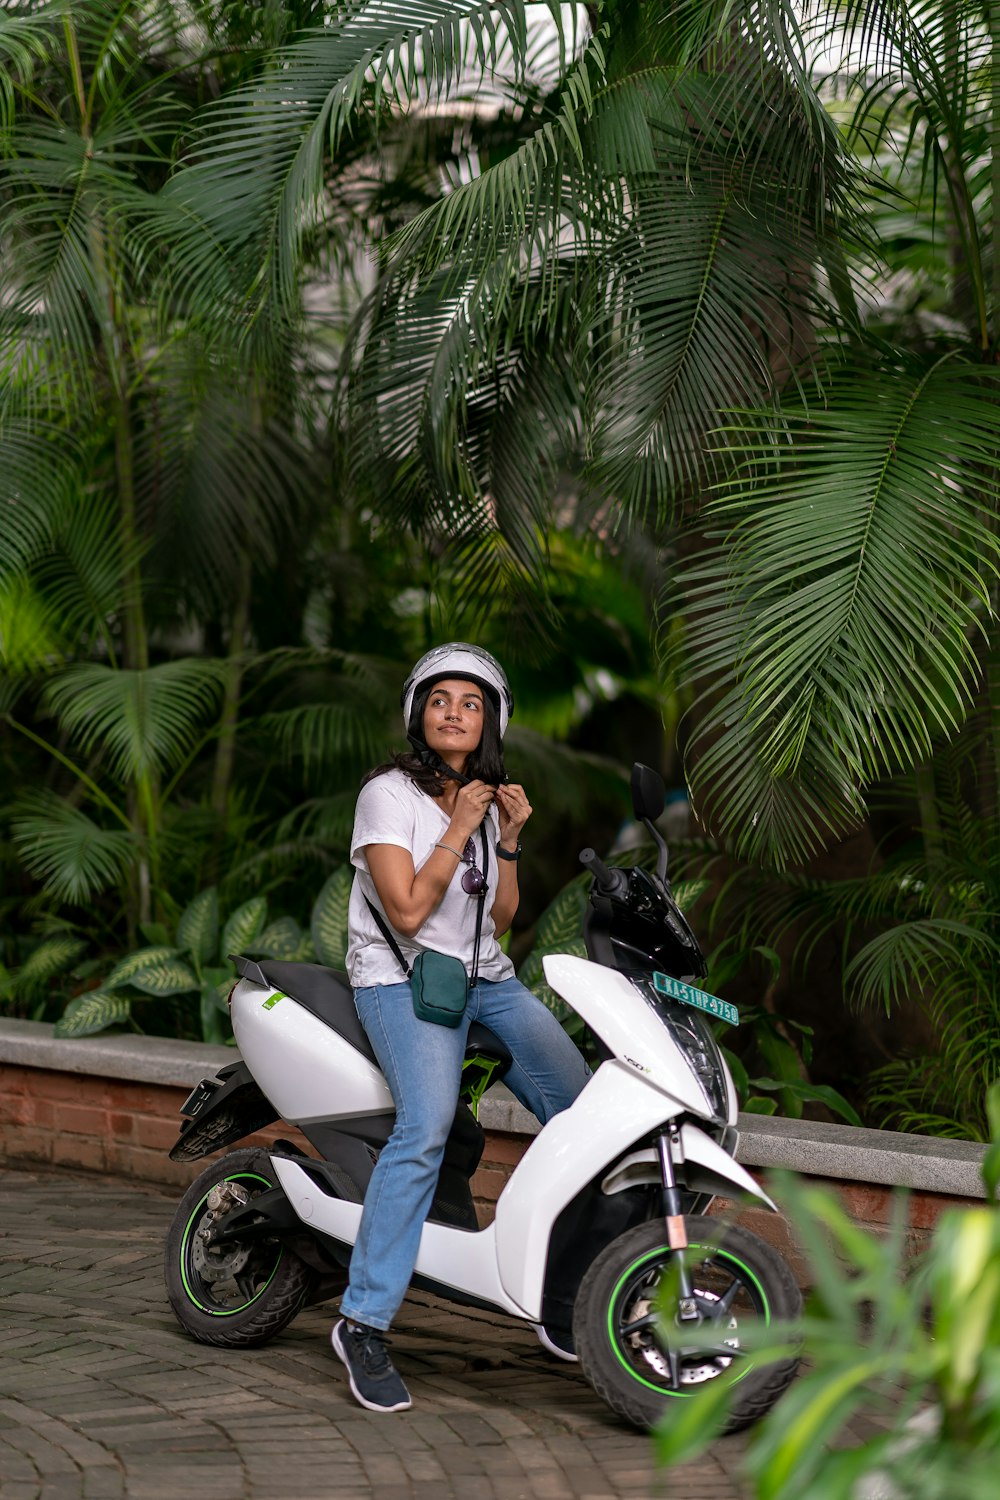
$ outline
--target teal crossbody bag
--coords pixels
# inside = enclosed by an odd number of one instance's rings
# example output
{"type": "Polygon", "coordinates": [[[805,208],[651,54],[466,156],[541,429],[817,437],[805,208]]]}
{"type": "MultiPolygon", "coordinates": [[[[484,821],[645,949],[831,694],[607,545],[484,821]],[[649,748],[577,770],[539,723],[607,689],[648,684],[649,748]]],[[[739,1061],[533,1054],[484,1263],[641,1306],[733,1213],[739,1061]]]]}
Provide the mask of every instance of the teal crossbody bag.
{"type": "Polygon", "coordinates": [[[466,1010],[469,986],[477,982],[483,908],[487,889],[488,857],[485,827],[481,825],[484,884],[477,898],[476,927],[471,976],[467,975],[464,963],[456,957],[427,948],[418,954],[411,968],[407,965],[395,937],[382,914],[366,897],[367,904],[379,928],[411,984],[413,1010],[418,1019],[452,1028],[459,1026],[466,1010]]]}

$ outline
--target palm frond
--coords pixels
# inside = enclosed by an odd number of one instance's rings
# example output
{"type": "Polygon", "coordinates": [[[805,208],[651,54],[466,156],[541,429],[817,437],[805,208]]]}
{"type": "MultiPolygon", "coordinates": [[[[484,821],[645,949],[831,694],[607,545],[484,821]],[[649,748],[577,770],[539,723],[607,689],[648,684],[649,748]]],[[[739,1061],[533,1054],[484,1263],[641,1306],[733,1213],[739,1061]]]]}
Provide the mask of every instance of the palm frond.
{"type": "Polygon", "coordinates": [[[4,518],[0,530],[0,580],[21,574],[46,551],[61,526],[66,522],[78,480],[77,455],[73,439],[55,425],[37,424],[15,413],[4,416],[0,409],[0,512],[4,518]]]}
{"type": "Polygon", "coordinates": [[[892,772],[929,752],[934,734],[954,732],[968,709],[978,668],[976,637],[990,610],[990,591],[1000,554],[983,516],[996,502],[997,482],[981,461],[995,443],[995,381],[991,371],[950,361],[927,368],[844,373],[825,408],[787,413],[783,429],[750,422],[731,438],[741,461],[737,478],[721,492],[712,509],[734,527],[718,538],[716,554],[687,576],[691,675],[724,690],[698,732],[706,751],[694,774],[722,827],[733,832],[740,846],[803,857],[828,833],[846,828],[862,814],[861,788],[881,773],[892,772]],[[792,807],[801,798],[801,836],[792,836],[776,805],[792,807]]]}
{"type": "Polygon", "coordinates": [[[89,495],[85,503],[75,506],[53,537],[50,546],[37,565],[36,574],[44,599],[60,621],[67,637],[101,638],[112,660],[115,656],[109,625],[124,603],[121,553],[120,520],[114,499],[109,495],[89,495]]]}
{"type": "Polygon", "coordinates": [[[967,962],[969,951],[979,948],[996,956],[998,948],[989,935],[966,923],[941,919],[923,919],[890,928],[869,942],[853,959],[845,972],[845,982],[861,1004],[881,1004],[887,1014],[894,1005],[911,998],[927,984],[940,984],[943,970],[967,962]]]}
{"type": "Polygon", "coordinates": [[[103,829],[83,811],[49,792],[36,792],[21,799],[16,806],[12,822],[13,841],[28,870],[44,884],[44,889],[59,900],[80,905],[122,880],[135,863],[138,851],[134,839],[127,831],[103,829]]]}
{"type": "MultiPolygon", "coordinates": [[[[368,113],[374,120],[422,88],[433,98],[445,94],[470,63],[483,72],[509,56],[515,69],[523,64],[526,53],[526,6],[522,0],[507,0],[501,7],[486,0],[373,0],[345,6],[335,18],[320,14],[315,26],[278,51],[266,72],[207,111],[194,162],[177,173],[166,195],[165,208],[175,213],[184,239],[174,269],[181,279],[231,308],[234,273],[243,288],[243,308],[250,316],[270,296],[285,314],[293,307],[302,234],[314,217],[321,192],[327,149],[334,151],[353,120],[368,113]]],[[[556,27],[561,27],[560,7],[546,5],[556,27]]],[[[205,315],[218,314],[218,305],[206,299],[205,315]]]]}
{"type": "Polygon", "coordinates": [[[112,773],[122,778],[135,778],[177,763],[189,749],[199,728],[218,702],[223,674],[218,662],[192,657],[164,663],[145,669],[116,670],[96,663],[80,663],[67,668],[46,690],[45,701],[66,731],[77,737],[85,751],[100,745],[106,750],[112,773]]]}
{"type": "Polygon", "coordinates": [[[27,82],[36,66],[49,58],[57,45],[54,24],[56,7],[50,5],[40,11],[28,6],[0,11],[0,132],[10,129],[14,119],[17,99],[17,87],[27,82]]]}

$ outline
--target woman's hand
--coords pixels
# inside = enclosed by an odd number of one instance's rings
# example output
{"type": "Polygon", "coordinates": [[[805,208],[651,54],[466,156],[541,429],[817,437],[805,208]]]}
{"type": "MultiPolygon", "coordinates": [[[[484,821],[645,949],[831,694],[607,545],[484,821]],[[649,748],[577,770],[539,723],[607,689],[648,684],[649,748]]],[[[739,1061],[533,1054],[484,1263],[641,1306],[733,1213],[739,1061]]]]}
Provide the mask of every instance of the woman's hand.
{"type": "Polygon", "coordinates": [[[498,814],[500,843],[506,846],[514,847],[526,822],[533,812],[522,786],[515,784],[508,784],[497,787],[495,797],[498,814]]]}
{"type": "Polygon", "coordinates": [[[479,827],[495,795],[493,787],[485,782],[477,780],[464,785],[459,789],[452,814],[449,832],[460,839],[463,848],[465,842],[479,827]]]}

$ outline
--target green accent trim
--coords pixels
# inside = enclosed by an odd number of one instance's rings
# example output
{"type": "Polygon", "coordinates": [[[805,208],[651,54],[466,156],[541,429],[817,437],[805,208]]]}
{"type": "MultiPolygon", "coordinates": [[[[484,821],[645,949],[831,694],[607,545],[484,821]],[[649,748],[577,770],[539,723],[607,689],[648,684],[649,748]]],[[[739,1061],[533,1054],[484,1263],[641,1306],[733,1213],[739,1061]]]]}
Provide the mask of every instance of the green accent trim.
{"type": "MultiPolygon", "coordinates": [[[[189,1245],[192,1225],[203,1208],[210,1188],[194,1209],[185,1227],[180,1246],[180,1274],[183,1286],[192,1304],[206,1315],[224,1317],[231,1316],[243,1312],[262,1296],[273,1279],[285,1253],[282,1248],[271,1274],[253,1298],[239,1307],[228,1310],[211,1308],[204,1305],[193,1291],[187,1275],[186,1254],[189,1245]]],[[[266,1189],[274,1186],[269,1180],[254,1173],[242,1172],[231,1174],[219,1181],[232,1181],[245,1180],[261,1183],[266,1189]]]]}
{"type": "Polygon", "coordinates": [[[482,1097],[493,1081],[493,1076],[501,1064],[497,1061],[478,1054],[463,1061],[462,1069],[463,1075],[459,1096],[466,1101],[474,1117],[478,1120],[479,1107],[482,1097]],[[464,1075],[467,1069],[479,1070],[479,1077],[473,1071],[467,1079],[464,1075]]]}
{"type": "MultiPolygon", "coordinates": [[[[674,1398],[688,1399],[698,1393],[700,1384],[687,1390],[674,1390],[652,1382],[639,1375],[631,1364],[623,1357],[613,1326],[617,1299],[625,1282],[645,1264],[664,1255],[665,1246],[648,1252],[632,1263],[621,1275],[612,1292],[607,1308],[607,1329],[610,1346],[620,1364],[635,1381],[658,1394],[674,1398]]],[[[718,1261],[726,1260],[736,1266],[757,1290],[763,1305],[765,1326],[770,1324],[770,1310],[768,1298],[756,1275],[732,1252],[692,1243],[687,1249],[711,1254],[718,1261]]],[[[750,1372],[752,1366],[748,1363],[743,1373],[735,1378],[737,1382],[750,1372]]]]}
{"type": "Polygon", "coordinates": [[[271,1010],[282,999],[287,998],[286,994],[279,992],[269,997],[262,1003],[262,1008],[266,1010],[271,1010]]]}

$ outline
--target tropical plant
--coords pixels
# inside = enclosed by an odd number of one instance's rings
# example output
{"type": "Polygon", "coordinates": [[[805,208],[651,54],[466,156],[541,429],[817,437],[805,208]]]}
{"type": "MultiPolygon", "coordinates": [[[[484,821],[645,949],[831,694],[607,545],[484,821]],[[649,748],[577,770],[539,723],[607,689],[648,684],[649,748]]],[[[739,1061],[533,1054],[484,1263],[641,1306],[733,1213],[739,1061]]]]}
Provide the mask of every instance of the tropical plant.
{"type": "Polygon", "coordinates": [[[705,695],[692,745],[692,777],[702,815],[746,852],[780,863],[801,859],[864,817],[871,782],[925,756],[936,733],[953,734],[974,695],[995,605],[996,294],[990,275],[994,218],[984,188],[998,127],[988,114],[992,35],[980,4],[851,4],[609,0],[588,9],[591,27],[567,31],[557,8],[470,0],[419,5],[373,0],[347,5],[288,44],[262,90],[246,91],[207,118],[199,159],[178,172],[169,189],[190,215],[182,257],[193,278],[221,244],[259,319],[291,318],[310,231],[325,216],[325,159],[354,123],[477,89],[520,128],[495,154],[460,143],[451,186],[384,247],[378,280],[349,349],[357,466],[407,514],[459,539],[458,564],[469,580],[537,572],[553,478],[564,463],[631,517],[691,518],[711,535],[697,566],[677,567],[670,590],[683,615],[672,636],[705,695]],[[902,322],[867,331],[865,305],[884,269],[876,227],[916,182],[921,226],[932,212],[954,254],[936,269],[952,279],[951,320],[934,341],[901,346],[902,322]],[[559,46],[538,74],[529,20],[547,9],[559,46]],[[816,55],[835,60],[827,77],[807,63],[816,55]],[[882,173],[892,150],[902,163],[893,181],[882,173]]]}
{"type": "MultiPolygon", "coordinates": [[[[1000,1175],[1000,1088],[993,1087],[988,1106],[993,1141],[983,1166],[987,1204],[942,1212],[926,1249],[914,1261],[907,1233],[907,1195],[897,1193],[890,1232],[878,1239],[856,1225],[833,1194],[783,1178],[778,1189],[805,1252],[812,1290],[803,1319],[794,1326],[763,1328],[752,1335],[755,1362],[779,1361],[802,1345],[808,1350],[809,1368],[752,1434],[743,1467],[752,1495],[764,1500],[940,1500],[985,1500],[995,1492],[1000,1445],[1000,1213],[996,1197],[1000,1175]],[[844,1433],[852,1417],[878,1415],[881,1431],[858,1445],[844,1446],[844,1433]]],[[[689,1460],[707,1448],[724,1427],[727,1405],[740,1378],[738,1360],[726,1377],[707,1386],[662,1424],[656,1439],[659,1461],[667,1466],[689,1460]]]]}
{"type": "MultiPolygon", "coordinates": [[[[836,1088],[810,1080],[811,1036],[808,1028],[794,1022],[783,1023],[762,1007],[741,1009],[741,1024],[752,1040],[741,1054],[725,1043],[726,1023],[711,1022],[733,1075],[741,1108],[749,1113],[772,1114],[779,1110],[788,1117],[801,1118],[806,1103],[819,1103],[854,1125],[862,1124],[858,1114],[836,1088]],[[773,1074],[751,1076],[743,1056],[769,1067],[773,1074]],[[789,1038],[797,1033],[800,1039],[797,1048],[789,1038]]],[[[553,1011],[569,1035],[586,1050],[590,1044],[583,1021],[546,983],[542,961],[547,954],[560,953],[587,957],[584,928],[590,876],[582,873],[564,886],[537,921],[532,948],[518,970],[518,977],[553,1011]]],[[[704,982],[711,992],[725,993],[726,985],[744,964],[746,953],[724,955],[725,944],[709,957],[709,974],[704,982]]],[[[672,891],[681,911],[690,912],[709,887],[707,878],[677,880],[672,891]]],[[[655,866],[656,851],[642,850],[625,863],[611,861],[613,867],[655,866]]]]}
{"type": "MultiPolygon", "coordinates": [[[[249,898],[220,922],[218,892],[214,886],[199,893],[182,911],[172,935],[165,924],[148,924],[143,932],[150,944],[124,956],[99,985],[71,1001],[54,1027],[56,1036],[88,1036],[117,1025],[138,1025],[133,1009],[139,1001],[170,1000],[186,1013],[194,1003],[201,1040],[217,1043],[229,1039],[228,994],[235,982],[229,955],[240,954],[294,961],[317,961],[343,971],[347,944],[347,910],[353,871],[343,865],[331,874],[315,898],[308,932],[287,915],[268,921],[268,900],[263,894],[249,898]]],[[[12,990],[38,981],[57,959],[55,942],[37,951],[5,985],[12,990]]]]}

